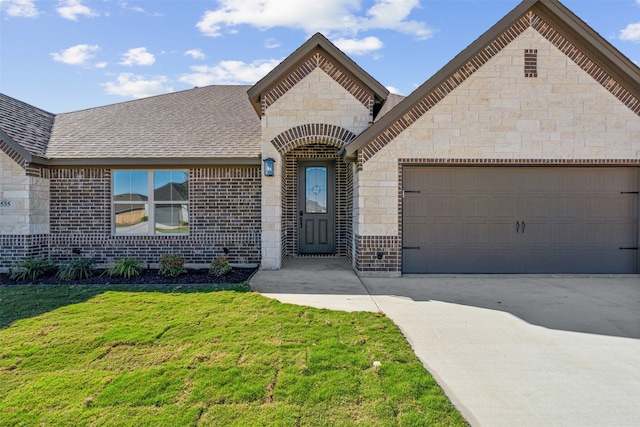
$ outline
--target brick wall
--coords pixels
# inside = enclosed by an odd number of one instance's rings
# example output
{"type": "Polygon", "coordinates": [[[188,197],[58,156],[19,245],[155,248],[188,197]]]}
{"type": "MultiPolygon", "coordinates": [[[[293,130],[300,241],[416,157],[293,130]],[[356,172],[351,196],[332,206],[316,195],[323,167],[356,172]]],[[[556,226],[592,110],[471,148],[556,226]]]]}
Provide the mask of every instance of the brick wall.
{"type": "Polygon", "coordinates": [[[0,236],[0,268],[7,268],[15,261],[27,255],[47,254],[60,261],[80,256],[95,258],[98,263],[109,263],[126,256],[132,256],[153,264],[165,253],[176,253],[186,257],[188,263],[209,263],[214,257],[227,256],[232,263],[259,263],[261,223],[260,207],[261,189],[261,175],[259,166],[247,167],[196,168],[190,170],[190,218],[191,228],[189,236],[114,236],[111,232],[111,171],[107,169],[52,169],[46,172],[51,184],[51,234],[18,236],[14,235],[0,236]]]}
{"type": "Polygon", "coordinates": [[[402,252],[401,247],[401,238],[394,236],[357,236],[355,248],[355,268],[360,274],[373,273],[401,272],[401,261],[402,252]]]}
{"type": "Polygon", "coordinates": [[[339,148],[330,145],[318,144],[309,144],[292,150],[284,157],[285,167],[283,172],[282,189],[282,251],[284,256],[297,254],[298,232],[298,200],[297,177],[298,161],[302,159],[333,160],[335,164],[335,181],[336,189],[335,193],[336,221],[335,225],[336,237],[336,256],[349,256],[352,236],[351,228],[352,214],[352,189],[350,185],[352,181],[352,168],[341,158],[335,155],[339,148]]]}

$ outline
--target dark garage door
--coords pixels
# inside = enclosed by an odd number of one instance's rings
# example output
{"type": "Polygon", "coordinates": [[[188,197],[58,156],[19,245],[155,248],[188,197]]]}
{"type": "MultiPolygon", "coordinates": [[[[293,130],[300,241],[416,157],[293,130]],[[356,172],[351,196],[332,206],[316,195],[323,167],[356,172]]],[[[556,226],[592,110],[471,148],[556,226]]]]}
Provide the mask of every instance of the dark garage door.
{"type": "Polygon", "coordinates": [[[405,167],[403,175],[403,273],[638,273],[638,223],[640,174],[637,168],[507,167],[405,167]]]}

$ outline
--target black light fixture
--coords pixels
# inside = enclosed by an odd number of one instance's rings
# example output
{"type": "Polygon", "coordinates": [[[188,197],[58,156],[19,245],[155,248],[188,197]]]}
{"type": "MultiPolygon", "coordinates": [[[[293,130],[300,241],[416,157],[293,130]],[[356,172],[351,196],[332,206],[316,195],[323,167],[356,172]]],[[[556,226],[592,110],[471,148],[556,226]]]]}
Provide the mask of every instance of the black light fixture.
{"type": "Polygon", "coordinates": [[[268,158],[263,160],[264,162],[264,175],[267,176],[273,176],[274,174],[274,166],[275,160],[272,158],[268,158]]]}

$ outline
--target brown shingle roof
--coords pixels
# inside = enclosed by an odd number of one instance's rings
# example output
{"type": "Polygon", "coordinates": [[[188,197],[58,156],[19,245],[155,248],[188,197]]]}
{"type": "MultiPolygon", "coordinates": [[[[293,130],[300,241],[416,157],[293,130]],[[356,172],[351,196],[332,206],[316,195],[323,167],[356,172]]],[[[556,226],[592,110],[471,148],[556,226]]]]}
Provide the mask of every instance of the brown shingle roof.
{"type": "Polygon", "coordinates": [[[13,142],[17,144],[29,154],[40,157],[44,156],[54,119],[54,115],[38,108],[0,93],[0,131],[7,135],[13,142]]]}
{"type": "Polygon", "coordinates": [[[247,97],[248,86],[230,85],[198,88],[90,109],[57,115],[46,155],[52,159],[100,159],[106,163],[126,159],[211,159],[215,158],[230,159],[258,159],[260,155],[260,141],[261,129],[260,118],[256,116],[247,97]]]}

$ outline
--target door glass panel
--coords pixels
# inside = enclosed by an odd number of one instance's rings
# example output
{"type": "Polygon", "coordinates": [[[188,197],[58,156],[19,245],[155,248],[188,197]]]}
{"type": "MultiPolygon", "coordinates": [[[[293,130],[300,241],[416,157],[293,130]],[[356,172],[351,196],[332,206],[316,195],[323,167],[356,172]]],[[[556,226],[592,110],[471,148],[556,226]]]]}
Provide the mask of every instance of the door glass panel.
{"type": "Polygon", "coordinates": [[[306,167],[306,213],[327,213],[327,167],[306,167]]]}

